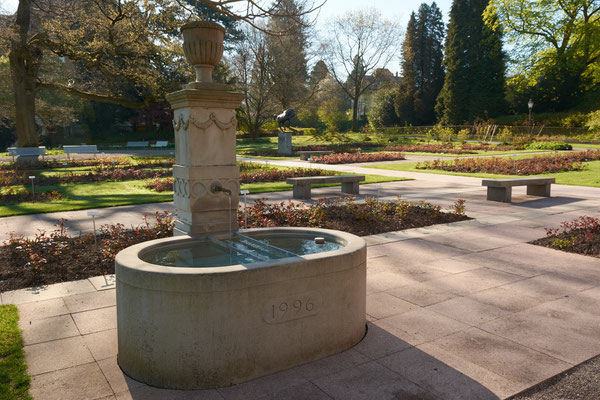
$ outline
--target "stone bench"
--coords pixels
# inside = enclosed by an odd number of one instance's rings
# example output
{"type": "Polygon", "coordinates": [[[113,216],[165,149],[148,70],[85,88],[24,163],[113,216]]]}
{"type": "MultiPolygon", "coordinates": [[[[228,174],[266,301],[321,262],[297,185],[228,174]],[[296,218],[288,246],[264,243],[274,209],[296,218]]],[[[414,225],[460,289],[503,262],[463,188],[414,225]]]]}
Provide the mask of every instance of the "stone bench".
{"type": "Polygon", "coordinates": [[[130,141],[129,143],[128,141],[126,147],[149,147],[149,142],[147,141],[130,141]]]}
{"type": "Polygon", "coordinates": [[[332,176],[317,176],[303,177],[287,178],[285,183],[293,185],[293,199],[311,199],[311,184],[337,183],[342,183],[341,191],[342,193],[353,194],[359,194],[359,182],[365,180],[365,176],[355,175],[336,175],[332,176]]]}
{"type": "Polygon", "coordinates": [[[555,178],[509,178],[507,179],[486,179],[482,180],[482,186],[487,186],[487,200],[511,203],[512,189],[513,186],[527,186],[527,195],[550,197],[551,189],[551,184],[555,183],[555,178]]]}
{"type": "Polygon", "coordinates": [[[63,148],[64,153],[68,155],[66,156],[69,157],[71,153],[72,154],[94,154],[94,155],[98,153],[97,145],[64,145],[63,148]]]}
{"type": "Polygon", "coordinates": [[[42,156],[43,159],[46,154],[46,146],[40,146],[36,147],[8,147],[7,149],[8,155],[12,157],[14,162],[14,157],[33,157],[42,156]]]}
{"type": "Polygon", "coordinates": [[[299,157],[300,155],[300,160],[308,161],[309,158],[313,155],[325,155],[332,154],[332,151],[298,151],[299,157]]]}

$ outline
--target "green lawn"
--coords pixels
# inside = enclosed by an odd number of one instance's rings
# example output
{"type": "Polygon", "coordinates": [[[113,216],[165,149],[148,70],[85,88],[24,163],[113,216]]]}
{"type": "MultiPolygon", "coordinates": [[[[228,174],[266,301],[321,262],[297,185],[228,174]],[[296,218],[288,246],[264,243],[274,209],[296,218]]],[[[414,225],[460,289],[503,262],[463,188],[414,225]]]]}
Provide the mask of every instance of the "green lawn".
{"type": "Polygon", "coordinates": [[[0,205],[0,217],[15,215],[64,211],[125,205],[171,201],[173,197],[173,192],[166,192],[158,193],[143,186],[143,181],[133,181],[84,183],[43,186],[36,187],[36,191],[43,191],[58,190],[68,198],[41,203],[27,202],[0,205]]]}
{"type": "MultiPolygon", "coordinates": [[[[578,143],[569,143],[574,147],[594,149],[600,149],[600,144],[596,144],[578,143]]],[[[568,143],[568,140],[567,141],[568,143]]]]}
{"type": "MultiPolygon", "coordinates": [[[[56,190],[61,192],[67,198],[46,202],[32,202],[12,203],[0,205],[0,217],[39,213],[43,213],[118,206],[173,201],[173,191],[158,192],[145,188],[143,179],[118,182],[107,181],[103,182],[68,184],[45,186],[36,186],[36,191],[47,191],[56,190]]],[[[292,186],[281,182],[243,184],[240,189],[246,189],[253,193],[263,193],[292,190],[292,186]]],[[[405,178],[397,178],[374,175],[367,175],[365,183],[374,183],[401,180],[405,178]]],[[[340,184],[329,184],[324,186],[340,186],[340,184]]]]}
{"type": "MultiPolygon", "coordinates": [[[[600,187],[600,160],[584,163],[588,168],[582,171],[574,171],[537,175],[529,175],[532,176],[550,176],[556,178],[556,184],[596,187],[600,187]]],[[[366,166],[366,168],[382,169],[425,173],[440,174],[486,178],[509,178],[520,177],[513,175],[504,175],[481,173],[465,173],[451,172],[439,170],[427,169],[427,170],[415,168],[416,163],[404,163],[400,164],[387,164],[366,166]]],[[[524,157],[515,157],[518,158],[526,158],[524,157]]]]}
{"type": "Polygon", "coordinates": [[[18,400],[31,399],[28,393],[30,382],[30,378],[27,372],[22,345],[21,331],[18,325],[18,312],[16,306],[12,305],[2,305],[0,308],[0,399],[5,400],[18,400]]]}

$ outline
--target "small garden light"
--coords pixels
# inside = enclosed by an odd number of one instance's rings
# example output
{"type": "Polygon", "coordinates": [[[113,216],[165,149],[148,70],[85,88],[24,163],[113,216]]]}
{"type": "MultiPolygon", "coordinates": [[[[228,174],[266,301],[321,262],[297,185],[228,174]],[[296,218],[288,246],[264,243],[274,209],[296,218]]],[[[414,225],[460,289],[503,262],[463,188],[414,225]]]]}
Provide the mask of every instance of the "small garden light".
{"type": "Polygon", "coordinates": [[[97,237],[96,233],[95,216],[99,216],[99,212],[97,211],[89,211],[88,210],[87,215],[92,217],[93,223],[94,240],[94,244],[96,248],[97,246],[97,237]]]}
{"type": "Polygon", "coordinates": [[[30,181],[31,179],[32,191],[32,198],[33,198],[35,194],[34,187],[34,182],[35,176],[29,176],[30,181]]]}
{"type": "Polygon", "coordinates": [[[532,99],[530,98],[527,104],[528,105],[529,113],[529,123],[531,126],[532,118],[532,111],[534,104],[532,99]]]}

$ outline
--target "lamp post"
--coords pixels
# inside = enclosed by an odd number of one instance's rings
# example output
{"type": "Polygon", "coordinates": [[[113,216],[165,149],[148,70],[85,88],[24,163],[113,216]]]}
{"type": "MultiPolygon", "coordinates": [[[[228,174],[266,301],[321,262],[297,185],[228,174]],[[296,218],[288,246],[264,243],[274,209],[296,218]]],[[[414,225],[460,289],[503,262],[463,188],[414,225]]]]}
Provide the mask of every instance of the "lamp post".
{"type": "Polygon", "coordinates": [[[532,121],[532,109],[534,104],[532,99],[530,98],[527,105],[528,105],[529,113],[529,125],[531,125],[532,121]]]}

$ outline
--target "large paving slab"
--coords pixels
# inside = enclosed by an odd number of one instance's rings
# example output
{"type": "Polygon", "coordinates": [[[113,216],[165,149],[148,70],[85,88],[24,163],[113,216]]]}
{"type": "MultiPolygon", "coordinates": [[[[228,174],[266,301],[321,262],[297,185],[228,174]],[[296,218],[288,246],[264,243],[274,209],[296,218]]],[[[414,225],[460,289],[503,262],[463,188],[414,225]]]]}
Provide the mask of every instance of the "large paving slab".
{"type": "MultiPolygon", "coordinates": [[[[467,212],[477,219],[368,237],[367,293],[367,335],[357,346],[343,353],[235,386],[203,391],[178,391],[154,388],[125,376],[118,368],[114,276],[96,277],[79,281],[0,293],[0,304],[15,303],[19,308],[29,372],[32,376],[31,394],[36,399],[399,399],[504,399],[600,353],[600,260],[531,245],[527,242],[545,235],[544,229],[581,215],[600,216],[600,189],[554,185],[552,199],[527,197],[524,191],[516,190],[514,204],[487,203],[480,179],[368,169],[357,166],[324,166],[341,171],[418,178],[410,181],[361,186],[362,195],[378,195],[390,199],[428,200],[448,208],[458,197],[467,199],[467,212]]],[[[145,213],[172,207],[169,203],[101,209],[103,221],[131,224],[145,213]]],[[[60,214],[0,219],[1,230],[22,226],[32,232],[37,223],[48,229],[60,214]]],[[[61,215],[71,217],[73,229],[84,229],[90,222],[84,211],[61,215]]],[[[339,196],[339,188],[315,188],[315,196],[339,196]]],[[[270,195],[272,201],[288,199],[291,192],[270,195]]],[[[280,165],[307,166],[297,161],[281,161],[280,165]]]]}

